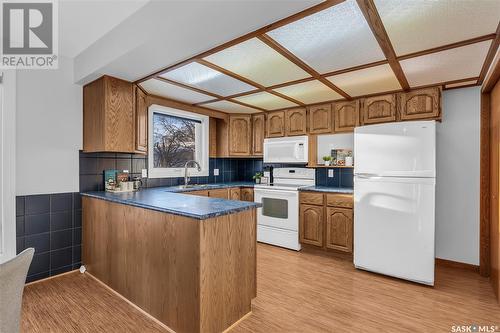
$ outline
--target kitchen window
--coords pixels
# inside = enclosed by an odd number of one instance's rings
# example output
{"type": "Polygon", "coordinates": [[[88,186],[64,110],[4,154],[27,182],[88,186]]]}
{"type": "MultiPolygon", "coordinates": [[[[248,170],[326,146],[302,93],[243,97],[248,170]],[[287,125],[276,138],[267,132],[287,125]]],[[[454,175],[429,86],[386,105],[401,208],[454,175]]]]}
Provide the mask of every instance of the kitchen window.
{"type": "Polygon", "coordinates": [[[207,116],[156,105],[152,105],[149,109],[149,125],[148,160],[149,178],[180,177],[184,177],[184,167],[187,161],[194,160],[198,162],[201,167],[201,172],[190,163],[189,176],[208,176],[208,145],[209,117],[207,116]]]}

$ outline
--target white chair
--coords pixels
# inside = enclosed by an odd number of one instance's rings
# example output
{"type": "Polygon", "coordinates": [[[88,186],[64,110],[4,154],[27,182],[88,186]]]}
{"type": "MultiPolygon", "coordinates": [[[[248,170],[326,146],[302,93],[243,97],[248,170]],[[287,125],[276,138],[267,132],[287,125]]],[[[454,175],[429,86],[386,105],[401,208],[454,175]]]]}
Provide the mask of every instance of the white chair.
{"type": "Polygon", "coordinates": [[[20,329],[20,322],[22,299],[23,292],[28,270],[35,252],[33,248],[28,248],[12,259],[0,265],[0,333],[17,333],[20,329]]]}

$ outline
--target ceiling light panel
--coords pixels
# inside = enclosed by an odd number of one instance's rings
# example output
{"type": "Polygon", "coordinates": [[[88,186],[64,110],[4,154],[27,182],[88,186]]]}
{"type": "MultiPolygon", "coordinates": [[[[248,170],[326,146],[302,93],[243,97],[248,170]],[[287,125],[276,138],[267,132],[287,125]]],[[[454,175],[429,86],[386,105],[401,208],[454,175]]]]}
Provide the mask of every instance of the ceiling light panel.
{"type": "Polygon", "coordinates": [[[234,99],[241,102],[258,107],[269,110],[284,108],[289,107],[293,107],[297,106],[297,104],[267,92],[260,92],[255,94],[247,95],[235,98],[234,99]]]}
{"type": "Polygon", "coordinates": [[[186,103],[193,104],[202,102],[214,99],[214,98],[208,95],[202,94],[195,91],[179,87],[175,85],[162,81],[155,79],[150,79],[140,83],[140,86],[150,94],[181,101],[186,103]]]}
{"type": "Polygon", "coordinates": [[[255,38],[246,41],[223,50],[209,56],[203,59],[265,86],[269,86],[286,82],[310,77],[310,75],[260,40],[255,38]]]}
{"type": "Polygon", "coordinates": [[[316,70],[321,73],[348,68],[385,59],[383,52],[370,29],[367,22],[355,1],[349,0],[269,32],[268,35],[316,70]]]}
{"type": "Polygon", "coordinates": [[[327,79],[351,96],[359,96],[391,91],[400,90],[401,88],[400,84],[391,68],[388,64],[372,67],[328,77],[327,79]]]}
{"type": "Polygon", "coordinates": [[[421,86],[479,76],[484,61],[491,43],[491,41],[486,41],[444,51],[429,54],[400,61],[403,70],[411,87],[421,86]]]}
{"type": "Polygon", "coordinates": [[[485,35],[495,33],[500,16],[500,1],[496,0],[465,1],[449,0],[375,0],[375,4],[397,55],[403,55],[436,47],[485,35]]]}
{"type": "Polygon", "coordinates": [[[211,68],[195,62],[193,62],[186,65],[160,75],[162,77],[204,90],[218,95],[227,96],[256,89],[255,87],[231,77],[211,68]]]}
{"type": "Polygon", "coordinates": [[[262,111],[249,107],[235,103],[234,103],[227,101],[215,101],[217,102],[208,103],[201,105],[201,106],[229,113],[246,113],[250,114],[253,113],[262,112],[262,111]]]}
{"type": "Polygon", "coordinates": [[[341,95],[319,81],[315,80],[313,81],[309,81],[302,83],[287,86],[275,89],[274,90],[284,95],[291,97],[304,103],[309,104],[332,100],[343,99],[341,95]]]}

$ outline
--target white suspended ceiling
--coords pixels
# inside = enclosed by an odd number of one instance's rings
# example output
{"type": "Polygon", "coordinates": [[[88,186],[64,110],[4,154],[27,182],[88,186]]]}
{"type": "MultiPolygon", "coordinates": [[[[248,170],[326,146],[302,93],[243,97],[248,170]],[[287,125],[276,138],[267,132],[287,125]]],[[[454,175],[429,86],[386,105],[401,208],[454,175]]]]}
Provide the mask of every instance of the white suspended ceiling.
{"type": "Polygon", "coordinates": [[[375,0],[376,6],[394,48],[398,56],[457,42],[490,34],[496,31],[500,14],[500,1],[494,0],[375,0]]]}
{"type": "Polygon", "coordinates": [[[385,59],[384,55],[361,11],[354,0],[349,0],[267,33],[268,35],[319,72],[324,73],[336,70],[348,68],[385,59]]]}
{"type": "Polygon", "coordinates": [[[293,98],[306,104],[311,104],[326,101],[344,99],[341,95],[324,84],[316,80],[304,82],[275,89],[273,90],[282,94],[293,98]]]}
{"type": "Polygon", "coordinates": [[[262,112],[261,110],[256,109],[235,103],[228,101],[224,100],[220,100],[222,101],[218,101],[209,103],[205,103],[201,106],[229,113],[250,113],[248,114],[262,112]]]}
{"type": "Polygon", "coordinates": [[[351,96],[355,97],[359,96],[380,93],[390,91],[401,90],[401,86],[390,66],[387,64],[382,65],[349,72],[329,77],[327,79],[351,96]]]}
{"type": "Polygon", "coordinates": [[[193,104],[211,100],[213,99],[213,97],[198,92],[183,88],[177,86],[157,79],[150,79],[141,83],[140,82],[140,86],[149,93],[155,95],[188,103],[193,104]]]}
{"type": "Polygon", "coordinates": [[[349,98],[402,90],[405,79],[411,87],[438,85],[450,87],[460,81],[476,82],[480,74],[500,19],[500,0],[459,0],[375,0],[374,2],[405,77],[397,77],[384,54],[360,8],[355,0],[347,0],[265,32],[265,36],[272,40],[268,43],[263,42],[257,35],[203,57],[162,72],[159,76],[184,85],[184,87],[152,79],[141,84],[147,92],[192,104],[209,101],[202,106],[230,113],[249,113],[270,110],[298,107],[300,103],[311,104],[346,99],[338,92],[340,88],[349,98]],[[478,37],[480,39],[444,50],[440,47],[478,37]],[[335,87],[328,86],[318,80],[318,75],[330,81],[335,87]],[[243,105],[230,101],[240,101],[243,105]],[[219,100],[213,97],[222,96],[219,100]]]}
{"type": "Polygon", "coordinates": [[[223,96],[226,96],[257,89],[255,87],[210,68],[195,62],[160,75],[162,77],[207,91],[213,93],[223,96]]]}
{"type": "Polygon", "coordinates": [[[466,78],[477,77],[479,74],[490,45],[492,41],[486,41],[482,42],[461,47],[417,57],[404,60],[400,62],[409,83],[413,87],[443,82],[444,81],[452,81],[466,78]]]}
{"type": "Polygon", "coordinates": [[[288,100],[272,94],[267,92],[261,92],[248,95],[235,98],[235,100],[251,105],[262,108],[267,110],[271,110],[290,107],[294,107],[298,106],[298,105],[288,100]]]}
{"type": "Polygon", "coordinates": [[[296,65],[260,40],[256,38],[251,39],[204,58],[208,61],[262,85],[269,86],[285,82],[310,77],[307,73],[296,65]]]}

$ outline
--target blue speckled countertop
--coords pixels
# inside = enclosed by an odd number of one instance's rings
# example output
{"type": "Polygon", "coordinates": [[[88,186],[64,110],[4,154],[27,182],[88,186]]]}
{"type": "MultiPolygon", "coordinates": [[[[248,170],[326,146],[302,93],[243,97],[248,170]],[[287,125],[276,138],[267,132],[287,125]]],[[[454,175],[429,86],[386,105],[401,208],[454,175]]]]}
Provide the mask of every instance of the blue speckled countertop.
{"type": "Polygon", "coordinates": [[[247,182],[231,182],[233,183],[215,184],[211,184],[187,188],[173,187],[161,187],[142,189],[136,192],[122,193],[113,193],[101,191],[81,193],[81,195],[104,200],[167,213],[177,215],[189,217],[201,220],[229,214],[254,208],[260,207],[262,204],[251,202],[230,200],[183,194],[178,192],[185,192],[201,190],[236,187],[253,187],[253,183],[247,182]]]}
{"type": "Polygon", "coordinates": [[[303,191],[314,191],[319,192],[338,193],[349,194],[353,194],[353,188],[342,188],[338,187],[318,186],[306,186],[308,187],[303,187],[298,190],[303,191]]]}

